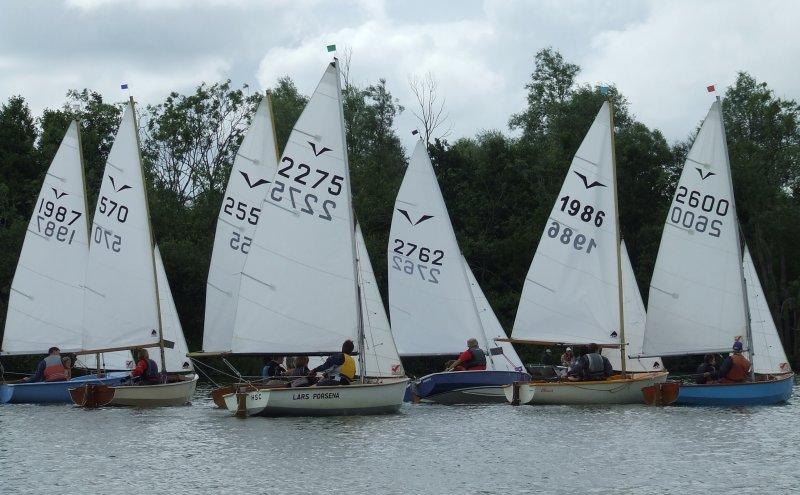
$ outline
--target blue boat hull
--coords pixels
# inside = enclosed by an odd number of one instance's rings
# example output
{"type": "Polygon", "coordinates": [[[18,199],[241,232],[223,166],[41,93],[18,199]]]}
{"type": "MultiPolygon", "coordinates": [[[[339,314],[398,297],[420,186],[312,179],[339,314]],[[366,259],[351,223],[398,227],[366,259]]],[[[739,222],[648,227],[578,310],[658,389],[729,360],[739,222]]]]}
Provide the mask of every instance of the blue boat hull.
{"type": "Polygon", "coordinates": [[[107,385],[117,385],[125,377],[129,376],[129,372],[108,372],[104,378],[99,378],[95,375],[88,375],[74,378],[70,381],[0,384],[0,403],[18,403],[55,404],[72,403],[69,392],[69,388],[75,388],[87,383],[97,383],[107,385]]]}
{"type": "Polygon", "coordinates": [[[461,371],[459,372],[445,372],[430,374],[410,383],[407,388],[404,400],[409,402],[417,399],[422,402],[428,402],[444,404],[497,403],[507,403],[502,386],[511,384],[515,381],[528,381],[532,378],[528,373],[512,371],[461,371]]]}
{"type": "Polygon", "coordinates": [[[749,406],[778,404],[787,402],[792,395],[794,384],[794,372],[773,380],[745,383],[690,385],[680,385],[676,405],[717,406],[749,406]]]}

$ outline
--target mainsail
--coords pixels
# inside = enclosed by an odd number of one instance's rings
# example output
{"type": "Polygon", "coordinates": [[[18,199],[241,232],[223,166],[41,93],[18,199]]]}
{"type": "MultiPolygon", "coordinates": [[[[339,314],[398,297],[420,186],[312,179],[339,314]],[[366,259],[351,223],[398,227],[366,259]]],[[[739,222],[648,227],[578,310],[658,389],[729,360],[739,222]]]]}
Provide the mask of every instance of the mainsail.
{"type": "Polygon", "coordinates": [[[11,288],[6,322],[1,350],[3,354],[34,354],[45,353],[49,347],[58,346],[65,352],[81,350],[82,346],[83,304],[83,290],[88,244],[86,205],[78,124],[72,121],[47,172],[30,220],[11,288]]]}
{"type": "Polygon", "coordinates": [[[392,329],[400,356],[456,354],[464,349],[467,339],[473,337],[481,339],[483,331],[452,225],[424,142],[419,140],[412,155],[396,200],[391,227],[388,250],[389,295],[392,329]]]}
{"type": "Polygon", "coordinates": [[[383,303],[369,257],[361,230],[360,225],[356,225],[356,242],[363,313],[363,321],[365,336],[365,342],[364,359],[367,376],[403,376],[405,373],[396,348],[383,303]]]}
{"type": "Polygon", "coordinates": [[[269,98],[264,98],[259,104],[250,127],[236,154],[221,209],[218,216],[213,250],[207,284],[203,350],[207,352],[225,352],[231,350],[238,296],[245,260],[252,244],[254,233],[262,211],[262,202],[266,196],[275,175],[277,167],[277,146],[275,140],[269,98]]]}
{"type": "Polygon", "coordinates": [[[689,152],[668,213],[650,286],[643,354],[660,356],[728,352],[736,337],[742,337],[746,349],[750,347],[746,334],[747,327],[742,280],[742,260],[740,256],[738,225],[720,103],[716,101],[711,107],[689,152]]]}
{"type": "Polygon", "coordinates": [[[575,155],[541,238],[525,281],[512,334],[513,339],[540,343],[603,344],[619,344],[619,288],[618,279],[616,207],[610,104],[604,103],[575,155]]]}
{"type": "Polygon", "coordinates": [[[341,93],[336,65],[331,63],[294,127],[263,206],[242,272],[239,299],[230,352],[269,352],[279,354],[327,354],[340,351],[344,339],[356,340],[359,332],[359,302],[357,298],[353,217],[341,104],[341,93]]]}
{"type": "MultiPolygon", "coordinates": [[[[635,277],[633,269],[624,241],[622,241],[621,246],[624,307],[623,313],[624,317],[625,337],[628,356],[626,360],[626,370],[632,372],[664,371],[664,367],[659,357],[636,357],[642,354],[642,346],[646,321],[646,310],[635,277]]],[[[621,356],[619,350],[606,348],[601,351],[603,355],[608,358],[614,370],[621,370],[621,356]]]]}
{"type": "Polygon", "coordinates": [[[86,350],[109,349],[154,345],[160,341],[158,306],[152,242],[143,171],[139,152],[137,130],[132,100],[126,107],[105,167],[90,235],[91,242],[86,277],[85,304],[85,324],[82,347],[86,350]]]}
{"type": "Polygon", "coordinates": [[[525,371],[524,365],[510,342],[498,342],[494,339],[506,339],[507,336],[499,321],[476,279],[466,260],[462,257],[465,271],[468,277],[472,294],[482,325],[484,342],[481,344],[486,346],[487,352],[487,369],[502,371],[525,371]]]}
{"type": "MultiPolygon", "coordinates": [[[[164,340],[173,342],[173,347],[164,349],[166,369],[161,371],[172,372],[182,372],[193,371],[191,360],[187,357],[188,349],[172,295],[159,250],[157,246],[154,251],[159,292],[162,330],[164,340]]],[[[156,350],[151,352],[151,357],[157,361],[156,350]]]]}
{"type": "Polygon", "coordinates": [[[753,340],[753,364],[754,372],[763,374],[776,373],[786,373],[792,371],[781,342],[764,293],[749,251],[745,246],[743,265],[747,289],[747,299],[749,307],[753,340]]]}

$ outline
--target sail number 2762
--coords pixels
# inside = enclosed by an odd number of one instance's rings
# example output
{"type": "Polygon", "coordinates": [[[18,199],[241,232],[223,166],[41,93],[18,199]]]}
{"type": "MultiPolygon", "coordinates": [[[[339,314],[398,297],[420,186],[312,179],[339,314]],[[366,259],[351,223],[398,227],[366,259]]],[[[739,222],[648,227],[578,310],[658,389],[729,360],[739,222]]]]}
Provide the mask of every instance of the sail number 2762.
{"type": "Polygon", "coordinates": [[[417,244],[399,239],[394,239],[393,255],[392,258],[392,268],[408,275],[414,275],[415,273],[424,281],[436,284],[439,283],[438,277],[441,273],[442,260],[444,257],[444,252],[438,249],[434,250],[417,244]]]}

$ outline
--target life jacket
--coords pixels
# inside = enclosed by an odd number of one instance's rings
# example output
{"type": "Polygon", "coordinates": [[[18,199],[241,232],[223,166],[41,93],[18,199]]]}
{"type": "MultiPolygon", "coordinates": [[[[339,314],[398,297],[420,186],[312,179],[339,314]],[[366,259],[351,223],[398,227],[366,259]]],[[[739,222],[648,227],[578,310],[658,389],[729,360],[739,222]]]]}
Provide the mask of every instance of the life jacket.
{"type": "Polygon", "coordinates": [[[341,353],[344,358],[344,363],[333,369],[333,376],[335,377],[338,375],[344,376],[346,378],[350,381],[354,380],[355,377],[356,367],[355,361],[352,356],[345,353],[341,353]]]}
{"type": "Polygon", "coordinates": [[[486,362],[486,356],[483,350],[477,347],[469,349],[471,356],[472,356],[470,360],[461,365],[467,370],[473,369],[479,367],[483,367],[485,370],[486,362]]]}
{"type": "Polygon", "coordinates": [[[160,380],[159,371],[157,363],[153,359],[147,358],[147,367],[144,372],[141,376],[141,379],[145,381],[151,381],[149,382],[160,380]]]}
{"type": "Polygon", "coordinates": [[[45,364],[45,368],[43,376],[45,382],[64,381],[66,380],[66,370],[59,355],[48,355],[44,360],[45,364]]]}
{"type": "Polygon", "coordinates": [[[585,370],[586,379],[591,380],[603,380],[605,377],[605,366],[603,357],[598,353],[591,353],[585,355],[587,363],[587,366],[585,370]]]}
{"type": "Polygon", "coordinates": [[[743,382],[747,378],[751,364],[745,357],[740,354],[733,354],[730,358],[732,362],[731,368],[725,376],[724,378],[726,381],[737,382],[743,382]]]}

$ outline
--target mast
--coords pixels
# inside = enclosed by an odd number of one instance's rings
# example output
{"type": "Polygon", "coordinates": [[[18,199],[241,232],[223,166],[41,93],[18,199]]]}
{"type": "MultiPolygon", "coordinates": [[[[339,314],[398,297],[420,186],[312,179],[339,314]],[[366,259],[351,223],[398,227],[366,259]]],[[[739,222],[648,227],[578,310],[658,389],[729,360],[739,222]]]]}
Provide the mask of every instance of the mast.
{"type": "Polygon", "coordinates": [[[143,165],[141,157],[141,149],[138,132],[138,123],[135,112],[134,100],[131,95],[129,98],[133,119],[137,145],[137,155],[139,163],[139,169],[142,177],[143,191],[145,202],[148,230],[149,248],[152,267],[158,322],[158,332],[159,338],[158,345],[160,356],[161,368],[163,373],[167,373],[164,345],[164,340],[162,319],[161,312],[161,305],[154,249],[155,245],[148,199],[147,194],[147,184],[144,173],[143,165]]]}
{"type": "MultiPolygon", "coordinates": [[[[493,370],[496,369],[491,352],[491,348],[482,319],[481,319],[480,314],[471,284],[470,278],[466,272],[467,268],[467,263],[465,258],[459,249],[459,254],[461,258],[461,264],[463,275],[469,286],[471,302],[482,334],[482,339],[485,343],[487,347],[487,358],[493,370]]],[[[454,230],[452,235],[455,236],[454,230]]]]}
{"type": "Polygon", "coordinates": [[[359,383],[365,383],[366,368],[365,357],[365,338],[363,316],[363,311],[361,299],[361,288],[359,280],[358,257],[356,247],[355,231],[356,225],[355,215],[352,195],[350,183],[351,179],[347,149],[346,134],[346,126],[344,118],[342,95],[340,67],[337,58],[334,56],[334,64],[336,69],[337,75],[336,79],[339,105],[339,112],[341,121],[342,131],[341,135],[342,141],[342,149],[346,178],[347,199],[353,223],[349,228],[351,240],[353,267],[353,277],[356,300],[357,318],[358,361],[360,372],[359,383]]]}
{"type": "Polygon", "coordinates": [[[620,335],[620,350],[621,370],[623,377],[626,375],[626,345],[624,323],[624,301],[622,273],[621,254],[620,220],[619,216],[617,166],[615,148],[615,137],[614,108],[610,92],[608,93],[607,99],[609,106],[609,112],[611,143],[612,164],[614,205],[615,227],[615,240],[618,292],[619,329],[620,335]]]}
{"type": "Polygon", "coordinates": [[[753,342],[751,320],[745,275],[743,265],[742,242],[741,230],[736,209],[734,192],[732,180],[732,175],[728,147],[720,96],[716,96],[716,101],[720,107],[719,115],[722,132],[726,162],[728,169],[728,179],[731,197],[735,215],[734,222],[734,226],[738,264],[745,315],[748,358],[751,364],[750,375],[751,381],[754,381],[753,346],[753,342]]]}

